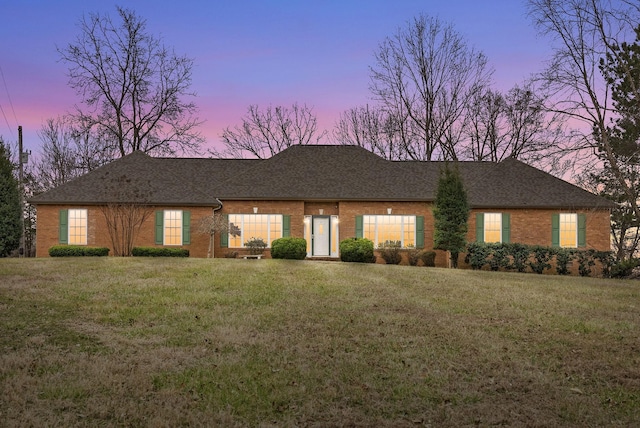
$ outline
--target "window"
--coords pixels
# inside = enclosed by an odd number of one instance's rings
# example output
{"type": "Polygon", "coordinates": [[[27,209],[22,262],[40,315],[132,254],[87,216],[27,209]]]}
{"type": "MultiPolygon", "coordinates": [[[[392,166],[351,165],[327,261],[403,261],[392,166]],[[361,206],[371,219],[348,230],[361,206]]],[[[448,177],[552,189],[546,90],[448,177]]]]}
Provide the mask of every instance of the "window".
{"type": "Polygon", "coordinates": [[[168,210],[164,212],[164,236],[163,245],[182,245],[182,211],[178,210],[168,210]]]}
{"type": "Polygon", "coordinates": [[[73,245],[87,245],[87,209],[68,209],[68,244],[73,245]]]}
{"type": "Polygon", "coordinates": [[[285,216],[278,214],[229,214],[229,225],[228,246],[238,248],[244,247],[244,243],[253,238],[262,238],[270,247],[273,240],[283,237],[283,221],[285,216]]]}
{"type": "Polygon", "coordinates": [[[155,243],[159,245],[176,246],[190,244],[190,211],[176,210],[165,210],[163,211],[156,211],[155,216],[155,243]]]}
{"type": "Polygon", "coordinates": [[[586,214],[568,213],[560,213],[552,215],[552,246],[556,247],[571,248],[583,247],[586,246],[586,214]]]}
{"type": "Polygon", "coordinates": [[[416,216],[390,215],[365,215],[363,218],[363,237],[371,240],[377,246],[382,244],[387,241],[401,241],[401,247],[416,246],[416,216]]]}
{"type": "Polygon", "coordinates": [[[510,213],[476,213],[476,242],[493,243],[506,243],[510,242],[510,213]]]}

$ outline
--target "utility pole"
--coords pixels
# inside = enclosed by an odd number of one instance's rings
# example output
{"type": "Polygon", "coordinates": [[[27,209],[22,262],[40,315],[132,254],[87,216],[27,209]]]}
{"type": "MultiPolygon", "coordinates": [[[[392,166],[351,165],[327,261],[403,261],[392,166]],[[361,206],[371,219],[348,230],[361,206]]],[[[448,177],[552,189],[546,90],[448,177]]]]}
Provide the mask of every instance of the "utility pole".
{"type": "Polygon", "coordinates": [[[24,170],[23,165],[28,163],[28,157],[29,153],[23,151],[22,127],[18,126],[19,159],[19,185],[21,217],[21,229],[20,238],[19,257],[24,257],[26,252],[25,247],[25,221],[24,216],[25,212],[24,201],[24,170]]]}

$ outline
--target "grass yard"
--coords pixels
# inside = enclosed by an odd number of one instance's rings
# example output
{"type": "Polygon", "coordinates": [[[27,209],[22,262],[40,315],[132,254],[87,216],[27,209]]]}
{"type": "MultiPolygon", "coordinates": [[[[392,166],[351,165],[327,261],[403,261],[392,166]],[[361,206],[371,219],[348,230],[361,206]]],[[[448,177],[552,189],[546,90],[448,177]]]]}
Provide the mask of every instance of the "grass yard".
{"type": "Polygon", "coordinates": [[[0,260],[0,426],[428,426],[640,426],[640,282],[348,263],[270,260],[107,258],[0,260]]]}

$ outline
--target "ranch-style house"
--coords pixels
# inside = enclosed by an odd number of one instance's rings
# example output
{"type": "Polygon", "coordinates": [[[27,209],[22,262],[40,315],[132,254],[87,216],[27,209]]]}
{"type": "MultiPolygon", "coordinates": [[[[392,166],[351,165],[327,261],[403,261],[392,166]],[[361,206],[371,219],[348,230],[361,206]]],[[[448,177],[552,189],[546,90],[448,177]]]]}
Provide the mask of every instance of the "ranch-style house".
{"type": "MultiPolygon", "coordinates": [[[[153,211],[141,228],[135,246],[166,246],[187,248],[191,257],[206,257],[211,254],[210,236],[196,227],[204,217],[220,214],[233,233],[215,234],[213,249],[214,257],[225,257],[229,252],[246,253],[245,242],[252,238],[261,238],[268,243],[285,236],[306,238],[308,258],[339,259],[339,241],[351,237],[366,237],[379,244],[389,240],[400,241],[403,247],[433,248],[434,227],[432,208],[442,162],[388,161],[360,147],[333,145],[292,146],[268,159],[153,158],[141,152],[135,152],[31,199],[31,203],[37,206],[37,257],[47,257],[49,247],[61,244],[112,247],[102,206],[122,202],[143,203],[153,211]]],[[[524,244],[610,250],[610,216],[611,202],[517,160],[510,158],[500,162],[458,162],[457,166],[464,181],[472,211],[469,220],[468,241],[517,242],[524,244]]],[[[447,258],[441,252],[436,258],[437,265],[446,266],[447,258]]]]}

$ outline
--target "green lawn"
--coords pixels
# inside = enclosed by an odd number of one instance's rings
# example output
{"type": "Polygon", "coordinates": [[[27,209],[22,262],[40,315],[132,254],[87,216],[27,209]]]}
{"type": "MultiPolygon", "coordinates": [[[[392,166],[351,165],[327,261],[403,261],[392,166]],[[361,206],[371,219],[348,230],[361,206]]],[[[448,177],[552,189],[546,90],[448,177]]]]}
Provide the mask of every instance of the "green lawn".
{"type": "Polygon", "coordinates": [[[466,425],[551,426],[636,426],[640,424],[640,282],[397,266],[280,260],[89,258],[81,259],[0,259],[0,426],[462,426],[466,425]]]}

